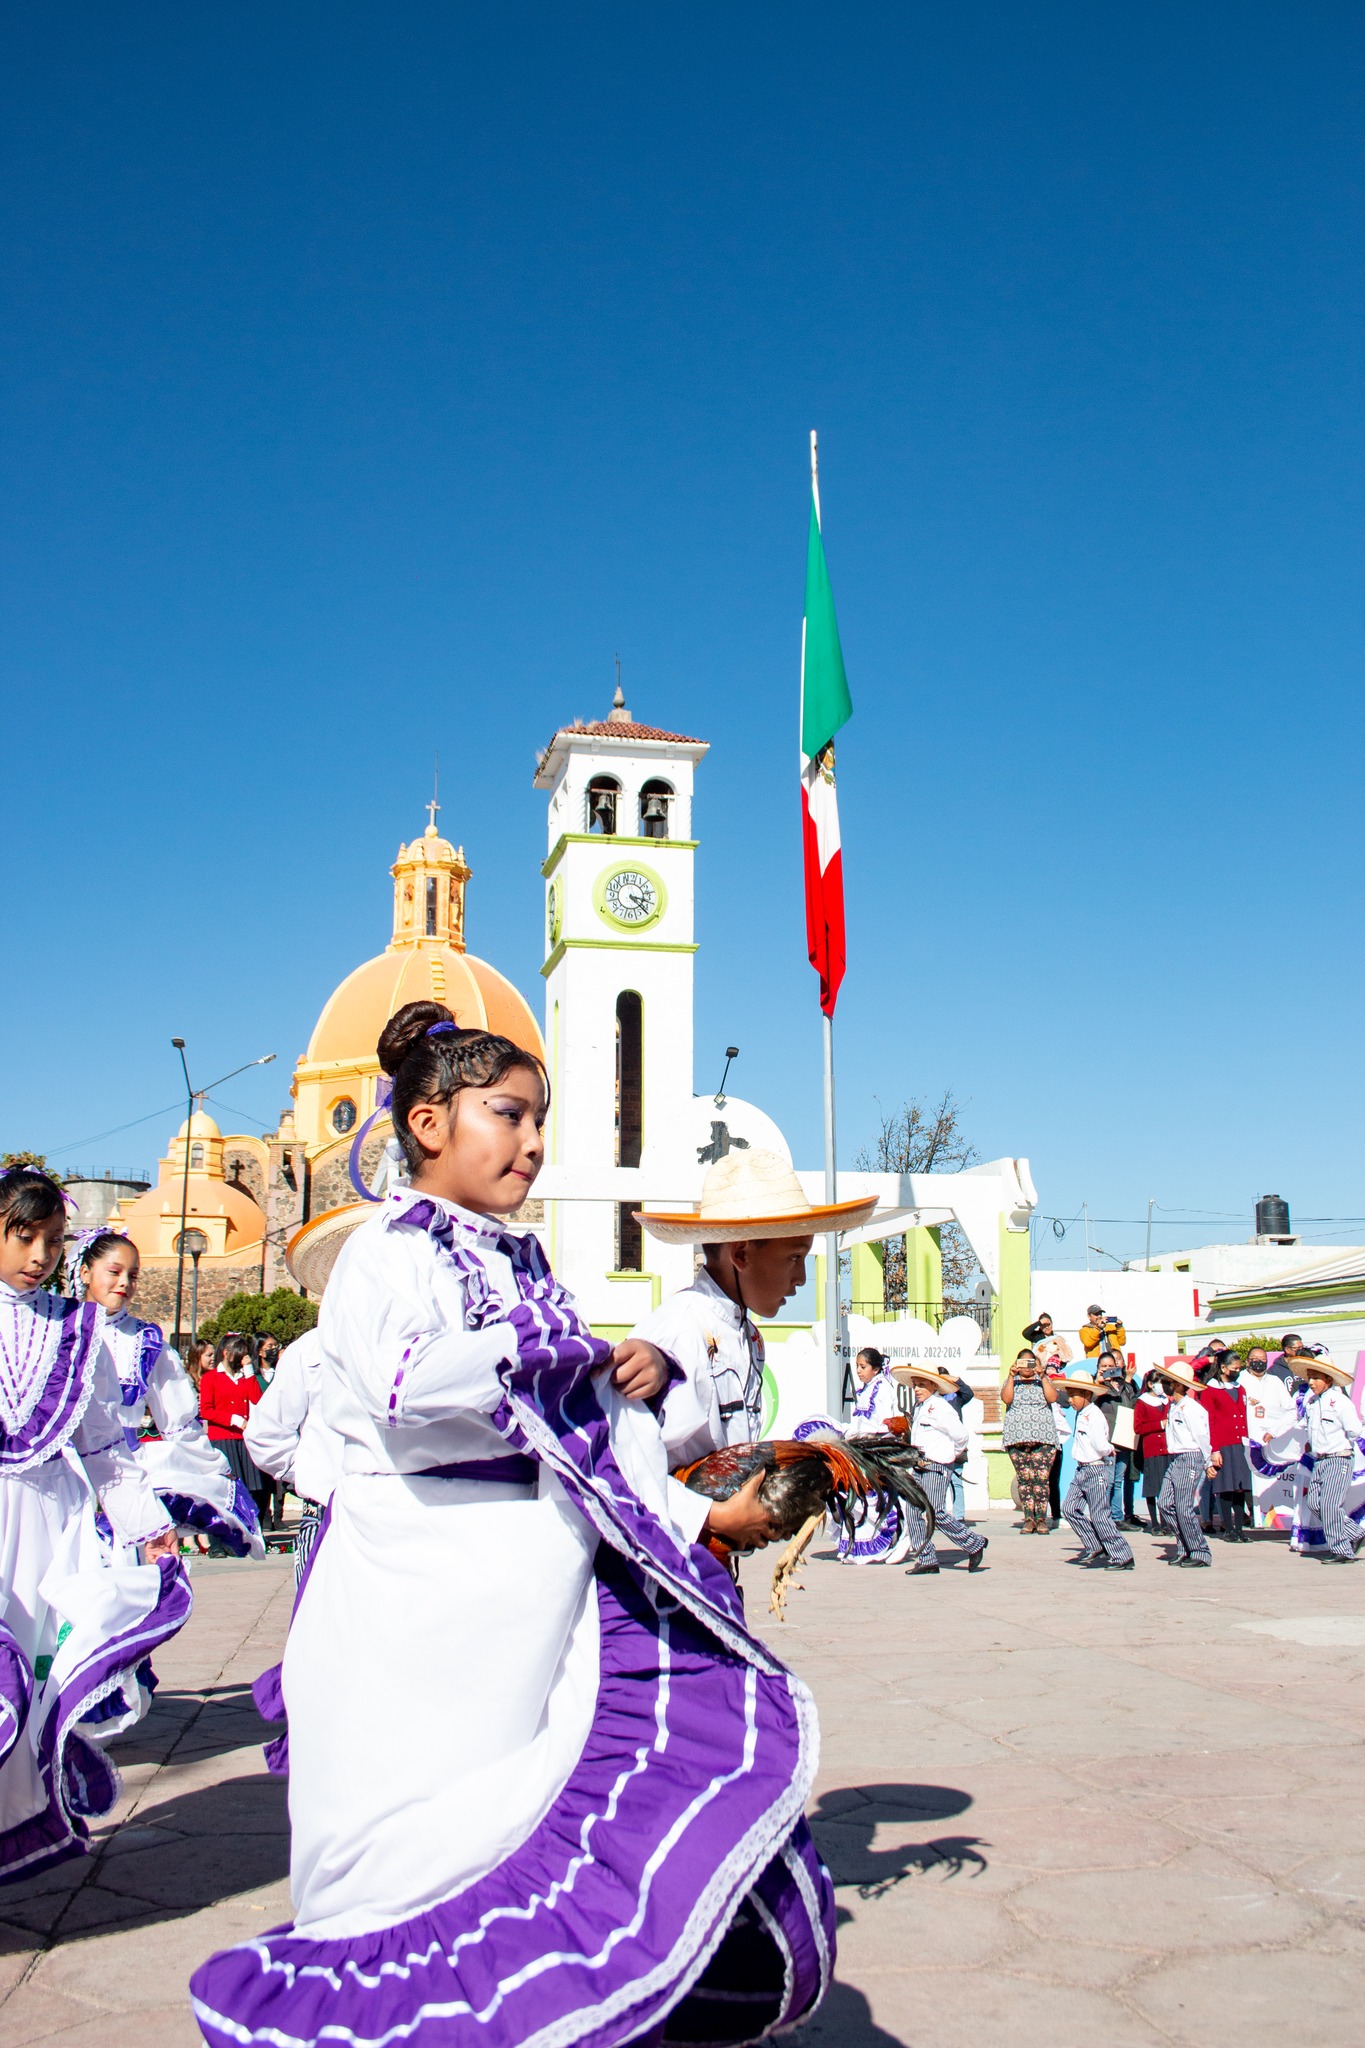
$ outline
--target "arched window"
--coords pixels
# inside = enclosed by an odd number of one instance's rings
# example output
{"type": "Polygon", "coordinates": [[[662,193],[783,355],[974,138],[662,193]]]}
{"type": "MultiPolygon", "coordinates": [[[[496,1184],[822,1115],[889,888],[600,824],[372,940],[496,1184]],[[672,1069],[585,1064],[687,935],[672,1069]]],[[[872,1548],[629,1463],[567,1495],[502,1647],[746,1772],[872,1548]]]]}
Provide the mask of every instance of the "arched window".
{"type": "Polygon", "coordinates": [[[436,877],[431,876],[426,879],[425,892],[425,931],[427,936],[434,936],[437,931],[437,890],[438,886],[436,877]]]}
{"type": "Polygon", "coordinates": [[[621,786],[616,778],[606,774],[594,776],[589,782],[586,795],[586,830],[614,837],[617,830],[617,815],[621,786]]]}
{"type": "Polygon", "coordinates": [[[660,779],[650,779],[641,786],[639,801],[639,836],[652,839],[667,839],[670,835],[670,808],[674,793],[670,784],[660,779]]]}
{"type": "MultiPolygon", "coordinates": [[[[615,1145],[616,1164],[629,1168],[640,1165],[642,1146],[642,999],[637,991],[621,991],[616,1003],[616,1090],[615,1145]]],[[[638,1204],[631,1202],[617,1204],[616,1265],[617,1271],[641,1271],[643,1267],[642,1230],[633,1213],[638,1204]]]]}
{"type": "Polygon", "coordinates": [[[355,1126],[357,1119],[357,1110],[355,1102],[349,1098],[342,1098],[335,1103],[332,1109],[331,1116],[333,1127],[338,1133],[343,1135],[350,1132],[355,1126]]]}
{"type": "Polygon", "coordinates": [[[202,1143],[195,1142],[191,1145],[190,1154],[190,1170],[202,1169],[204,1164],[204,1148],[202,1143]]]}

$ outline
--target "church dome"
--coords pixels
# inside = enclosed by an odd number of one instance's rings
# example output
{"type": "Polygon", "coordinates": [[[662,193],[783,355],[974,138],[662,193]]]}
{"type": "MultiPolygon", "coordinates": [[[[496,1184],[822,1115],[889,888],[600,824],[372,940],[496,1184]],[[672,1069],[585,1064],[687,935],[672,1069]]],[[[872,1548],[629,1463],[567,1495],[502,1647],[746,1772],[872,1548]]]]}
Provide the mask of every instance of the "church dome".
{"type": "Polygon", "coordinates": [[[544,1059],[543,1041],[532,1010],[512,984],[488,963],[447,945],[420,942],[409,947],[391,949],[355,969],[336,990],[323,1008],[309,1043],[306,1060],[311,1065],[374,1060],[379,1037],[392,1014],[411,1000],[434,1000],[446,1004],[460,1025],[482,1028],[504,1036],[544,1059]]]}

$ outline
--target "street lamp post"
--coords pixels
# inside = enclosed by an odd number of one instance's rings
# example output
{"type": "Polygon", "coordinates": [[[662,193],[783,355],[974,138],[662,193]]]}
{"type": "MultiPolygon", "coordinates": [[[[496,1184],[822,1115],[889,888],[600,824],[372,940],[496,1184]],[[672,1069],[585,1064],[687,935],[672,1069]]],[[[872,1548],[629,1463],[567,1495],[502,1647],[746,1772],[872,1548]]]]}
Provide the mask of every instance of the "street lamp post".
{"type": "Polygon", "coordinates": [[[218,1086],[253,1067],[271,1063],[277,1055],[272,1053],[247,1062],[197,1091],[192,1088],[185,1055],[185,1039],[173,1036],[171,1043],[179,1054],[187,1093],[187,1111],[184,1162],[182,1176],[182,1203],[180,1229],[176,1242],[178,1257],[175,1320],[175,1340],[177,1347],[181,1343],[184,1269],[187,1251],[194,1260],[194,1305],[197,1306],[198,1261],[208,1245],[202,1233],[193,1233],[202,1240],[197,1252],[187,1240],[188,1188],[192,1142],[192,1128],[196,1099],[200,1102],[218,1086]]]}
{"type": "Polygon", "coordinates": [[[191,1344],[197,1336],[197,1302],[200,1259],[208,1248],[208,1237],[200,1230],[196,1228],[184,1232],[176,1239],[176,1252],[187,1251],[193,1263],[191,1287],[191,1344]]]}

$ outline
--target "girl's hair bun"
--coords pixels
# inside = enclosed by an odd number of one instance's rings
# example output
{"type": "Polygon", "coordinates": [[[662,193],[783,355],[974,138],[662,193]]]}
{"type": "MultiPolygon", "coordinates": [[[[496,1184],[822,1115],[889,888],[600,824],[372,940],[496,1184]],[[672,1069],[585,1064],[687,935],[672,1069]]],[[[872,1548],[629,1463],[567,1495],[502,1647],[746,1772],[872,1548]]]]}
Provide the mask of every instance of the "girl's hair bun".
{"type": "Polygon", "coordinates": [[[387,1023],[378,1041],[377,1054],[381,1067],[389,1076],[395,1076],[413,1048],[424,1038],[432,1025],[444,1023],[454,1025],[454,1016],[447,1006],[432,1000],[417,1000],[404,1005],[387,1023]]]}

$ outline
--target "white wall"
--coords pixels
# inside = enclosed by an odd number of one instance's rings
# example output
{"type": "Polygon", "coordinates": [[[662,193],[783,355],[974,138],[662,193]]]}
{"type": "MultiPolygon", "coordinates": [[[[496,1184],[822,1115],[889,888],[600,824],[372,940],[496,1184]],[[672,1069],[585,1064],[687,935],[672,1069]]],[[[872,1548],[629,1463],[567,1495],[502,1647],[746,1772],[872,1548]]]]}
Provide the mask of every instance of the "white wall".
{"type": "MultiPolygon", "coordinates": [[[[1140,1370],[1144,1370],[1179,1352],[1179,1332],[1196,1324],[1196,1285],[1188,1274],[1066,1271],[1047,1269],[1033,1272],[1031,1293],[1033,1318],[1045,1311],[1051,1314],[1056,1332],[1067,1339],[1078,1359],[1083,1355],[1078,1333],[1090,1302],[1095,1301],[1124,1322],[1127,1334],[1125,1349],[1134,1352],[1140,1370]]],[[[1201,1298],[1198,1305],[1201,1315],[1207,1303],[1201,1298]]]]}

